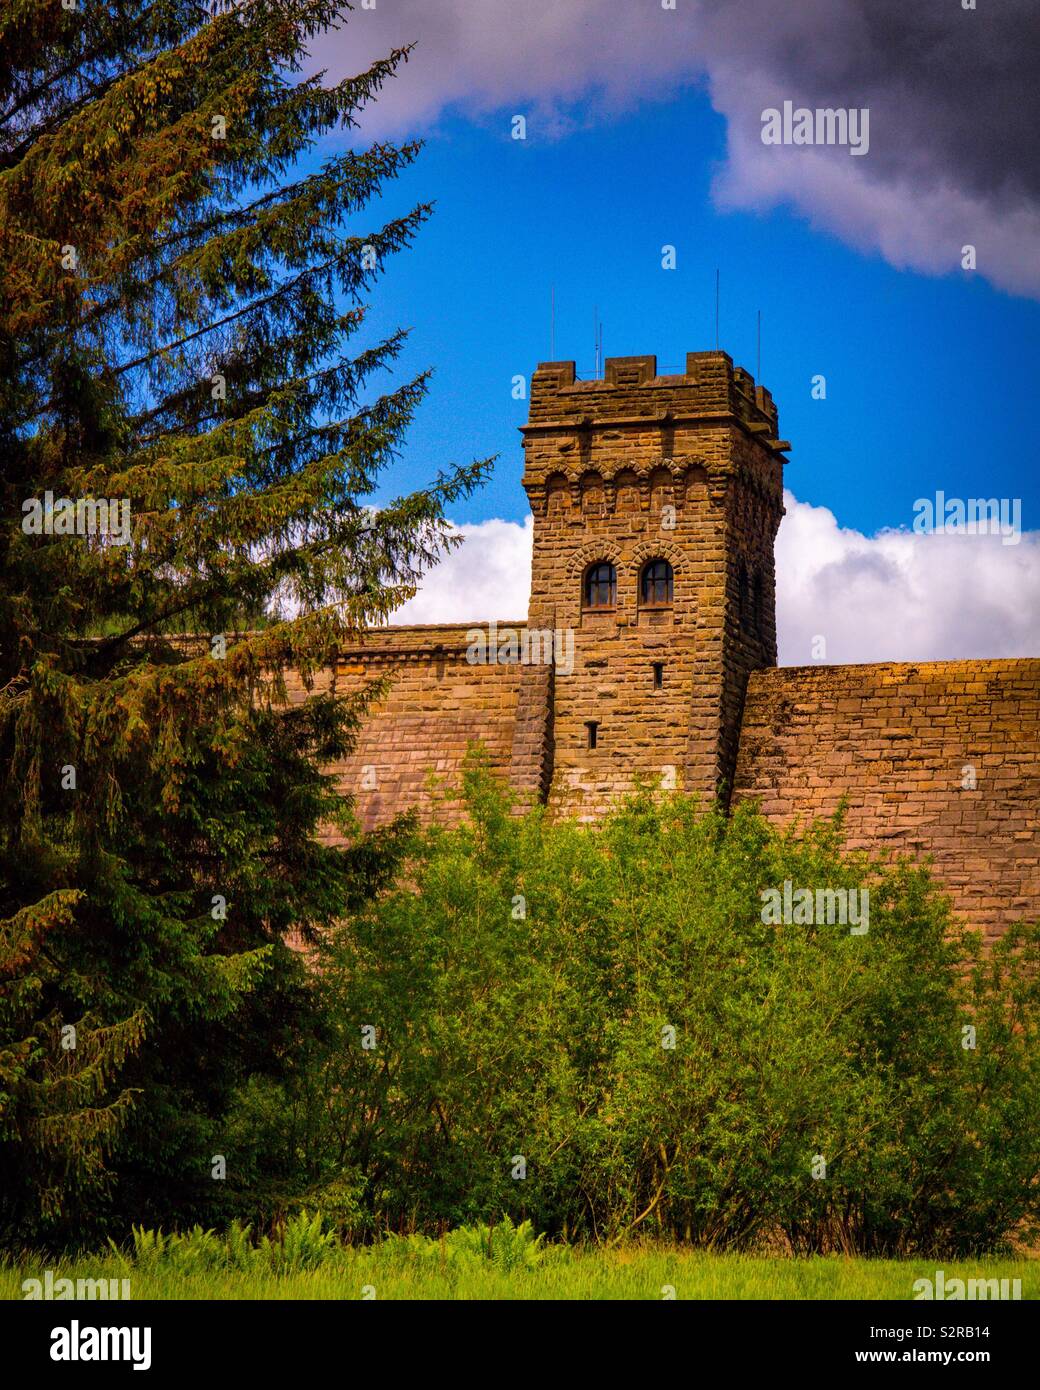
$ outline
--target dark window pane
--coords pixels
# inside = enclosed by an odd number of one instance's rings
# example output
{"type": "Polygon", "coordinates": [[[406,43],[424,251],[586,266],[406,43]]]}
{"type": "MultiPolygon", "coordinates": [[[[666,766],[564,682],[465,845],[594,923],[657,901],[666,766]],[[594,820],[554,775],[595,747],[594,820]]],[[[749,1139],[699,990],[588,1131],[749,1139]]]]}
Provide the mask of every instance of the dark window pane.
{"type": "Polygon", "coordinates": [[[643,568],[641,584],[641,601],[645,604],[669,604],[673,602],[673,572],[670,563],[662,558],[650,562],[643,568]]]}
{"type": "Polygon", "coordinates": [[[599,608],[614,607],[616,600],[616,571],[613,564],[606,562],[600,562],[591,566],[586,573],[584,599],[586,608],[599,608]]]}

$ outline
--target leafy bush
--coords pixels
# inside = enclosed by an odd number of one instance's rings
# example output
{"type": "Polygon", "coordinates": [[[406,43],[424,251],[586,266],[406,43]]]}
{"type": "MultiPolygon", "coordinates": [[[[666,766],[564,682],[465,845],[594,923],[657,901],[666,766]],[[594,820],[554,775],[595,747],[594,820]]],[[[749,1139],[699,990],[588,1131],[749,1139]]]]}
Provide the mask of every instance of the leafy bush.
{"type": "Polygon", "coordinates": [[[109,1240],[109,1248],[125,1265],[152,1273],[164,1268],[186,1275],[206,1271],[264,1269],[276,1274],[292,1274],[318,1267],[341,1250],[339,1239],[334,1230],[327,1229],[327,1219],[320,1211],[313,1214],[304,1211],[289,1220],[272,1235],[263,1235],[257,1244],[253,1244],[251,1227],[234,1220],[223,1236],[197,1225],[185,1233],[170,1233],[139,1227],[133,1227],[132,1255],[126,1256],[113,1241],[109,1240]]]}
{"type": "Polygon", "coordinates": [[[371,1228],[406,1232],[512,1221],[558,1235],[609,1241],[646,1233],[741,1249],[781,1238],[791,1250],[971,1254],[998,1245],[1037,1215],[1040,1148],[1035,1118],[1040,1106],[1040,931],[1022,925],[984,955],[978,936],[958,924],[924,868],[844,853],[841,819],[782,834],[746,804],[727,817],[686,797],[639,793],[593,829],[550,820],[538,809],[519,816],[478,763],[466,774],[467,824],[416,840],[408,881],[357,913],[329,942],[318,971],[332,1037],[322,1053],[302,1060],[298,1085],[273,1106],[261,1085],[240,1103],[242,1141],[259,1106],[288,1171],[321,1169],[360,1181],[371,1228]],[[869,929],[763,921],[762,889],[797,886],[869,892],[869,929]]]}

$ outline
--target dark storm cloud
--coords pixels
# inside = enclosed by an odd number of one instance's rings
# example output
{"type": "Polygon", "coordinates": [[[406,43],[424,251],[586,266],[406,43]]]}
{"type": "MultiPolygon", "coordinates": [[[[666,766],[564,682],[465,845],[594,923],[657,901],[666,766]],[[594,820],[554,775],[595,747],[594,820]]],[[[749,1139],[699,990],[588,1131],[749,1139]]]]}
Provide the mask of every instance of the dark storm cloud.
{"type": "MultiPolygon", "coordinates": [[[[980,0],[977,11],[963,11],[959,0],[800,0],[789,8],[769,0],[726,0],[703,9],[705,48],[736,61],[744,54],[806,105],[870,107],[873,173],[907,173],[956,186],[1000,203],[1040,199],[1040,7],[1035,0],[980,0]]],[[[749,90],[749,115],[754,113],[754,93],[749,90]]]]}

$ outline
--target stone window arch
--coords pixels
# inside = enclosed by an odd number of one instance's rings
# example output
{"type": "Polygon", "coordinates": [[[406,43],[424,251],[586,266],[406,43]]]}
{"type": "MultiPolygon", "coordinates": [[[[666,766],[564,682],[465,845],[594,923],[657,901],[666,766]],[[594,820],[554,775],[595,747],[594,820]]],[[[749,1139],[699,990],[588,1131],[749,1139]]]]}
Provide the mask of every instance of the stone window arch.
{"type": "Polygon", "coordinates": [[[624,470],[617,475],[614,482],[615,492],[615,508],[617,512],[638,512],[640,508],[639,479],[633,470],[624,470]]]}
{"type": "Polygon", "coordinates": [[[703,465],[696,464],[690,466],[686,473],[685,480],[685,497],[688,502],[700,501],[706,499],[708,494],[708,478],[706,470],[703,465]]]}

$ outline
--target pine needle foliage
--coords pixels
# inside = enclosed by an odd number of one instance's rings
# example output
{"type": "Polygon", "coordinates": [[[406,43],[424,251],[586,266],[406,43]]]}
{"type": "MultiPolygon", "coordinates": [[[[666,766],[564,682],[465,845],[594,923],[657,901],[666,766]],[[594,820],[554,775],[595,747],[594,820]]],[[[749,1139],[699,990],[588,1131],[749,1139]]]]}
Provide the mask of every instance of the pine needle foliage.
{"type": "Polygon", "coordinates": [[[342,82],[307,73],[323,34],[349,20],[349,7],[322,0],[241,0],[204,7],[186,0],[63,7],[60,0],[10,0],[0,18],[0,967],[0,1234],[76,1240],[100,1222],[193,1220],[220,1208],[212,1173],[228,1091],[255,1071],[277,1076],[313,1017],[308,981],[286,938],[315,933],[385,882],[397,853],[398,829],[340,852],[324,845],[322,825],[350,826],[350,804],[322,769],[345,755],[374,687],[351,699],[320,691],[303,706],[286,707],[283,671],[293,665],[310,683],[359,632],[387,618],[451,539],[444,508],[479,482],[487,464],[467,464],[377,509],[370,502],[427,387],[427,374],[387,383],[406,336],[369,333],[366,305],[385,264],[409,245],[432,209],[424,202],[387,221],[377,213],[382,191],[417,159],[417,143],[360,145],[357,116],[408,59],[404,48],[342,82]]]}

